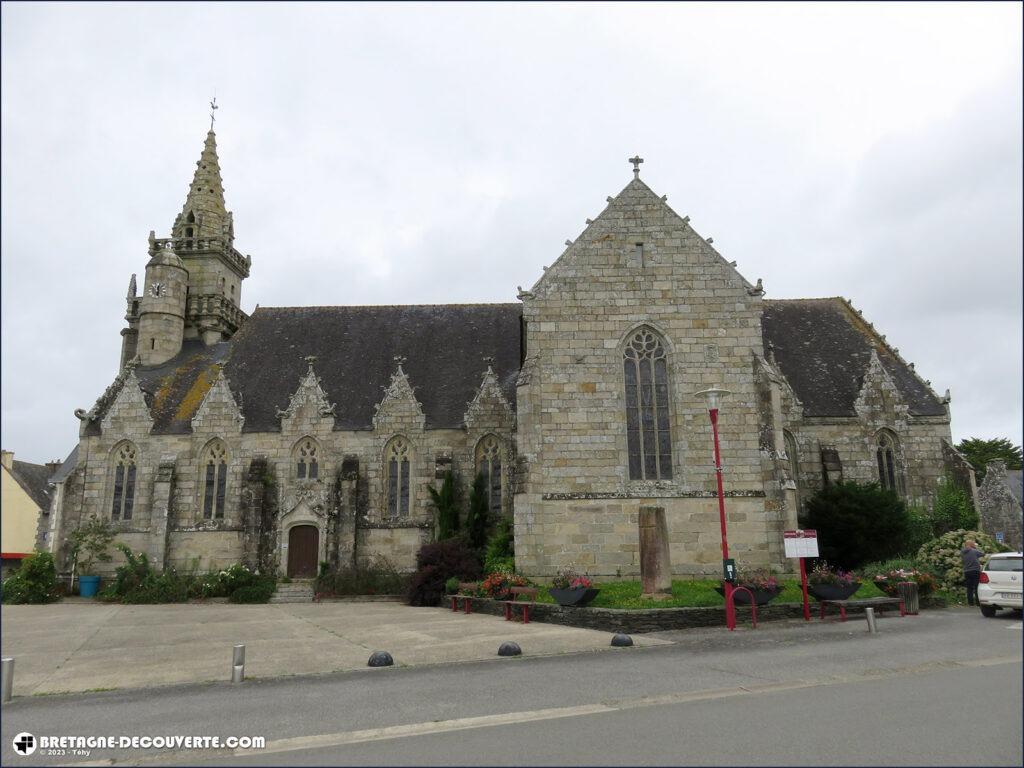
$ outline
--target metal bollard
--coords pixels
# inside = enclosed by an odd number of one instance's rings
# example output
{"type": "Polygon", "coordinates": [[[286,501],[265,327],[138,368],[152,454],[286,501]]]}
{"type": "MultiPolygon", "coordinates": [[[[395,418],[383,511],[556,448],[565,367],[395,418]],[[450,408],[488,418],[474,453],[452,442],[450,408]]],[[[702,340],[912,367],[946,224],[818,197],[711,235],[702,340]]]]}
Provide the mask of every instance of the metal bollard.
{"type": "Polygon", "coordinates": [[[873,634],[877,634],[877,629],[874,608],[872,607],[868,607],[864,609],[869,633],[873,634]]]}
{"type": "Polygon", "coordinates": [[[231,680],[232,683],[241,683],[244,679],[245,649],[245,645],[235,645],[233,648],[233,654],[231,680]]]}
{"type": "Polygon", "coordinates": [[[12,700],[14,671],[14,659],[9,657],[2,659],[2,688],[2,702],[7,703],[12,700]]]}

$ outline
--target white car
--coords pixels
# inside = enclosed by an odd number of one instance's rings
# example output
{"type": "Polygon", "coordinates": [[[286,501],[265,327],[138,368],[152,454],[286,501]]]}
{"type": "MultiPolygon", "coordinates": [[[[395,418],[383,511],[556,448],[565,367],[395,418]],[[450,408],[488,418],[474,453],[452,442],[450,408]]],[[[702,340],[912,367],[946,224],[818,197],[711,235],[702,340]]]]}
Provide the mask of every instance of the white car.
{"type": "Polygon", "coordinates": [[[991,554],[980,576],[978,591],[978,598],[981,612],[984,617],[994,617],[998,609],[1014,609],[1018,611],[1022,610],[1022,587],[1024,587],[1024,555],[1021,551],[991,554]]]}

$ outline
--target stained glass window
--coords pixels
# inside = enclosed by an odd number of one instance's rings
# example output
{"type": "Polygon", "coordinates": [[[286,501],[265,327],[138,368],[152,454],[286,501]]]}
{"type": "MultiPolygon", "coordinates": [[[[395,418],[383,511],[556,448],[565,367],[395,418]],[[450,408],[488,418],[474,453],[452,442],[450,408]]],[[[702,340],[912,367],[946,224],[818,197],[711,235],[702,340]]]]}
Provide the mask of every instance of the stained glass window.
{"type": "Polygon", "coordinates": [[[203,483],[203,519],[223,519],[225,511],[227,465],[227,449],[221,441],[217,440],[209,444],[204,452],[204,458],[202,463],[203,483]]]}
{"type": "Polygon", "coordinates": [[[502,501],[502,474],[501,441],[494,435],[487,435],[479,441],[476,451],[476,459],[477,473],[483,475],[488,496],[488,509],[492,516],[501,514],[502,501]]]}
{"type": "Polygon", "coordinates": [[[122,443],[116,447],[112,454],[113,460],[113,492],[111,514],[111,520],[131,520],[133,511],[136,474],[136,447],[130,443],[122,443]]]}
{"type": "Polygon", "coordinates": [[[408,516],[410,507],[411,483],[411,451],[407,439],[401,436],[397,436],[390,441],[385,451],[387,502],[388,515],[391,517],[408,516]]]}
{"type": "Polygon", "coordinates": [[[667,359],[663,340],[650,328],[640,328],[626,344],[623,358],[626,405],[627,445],[630,480],[672,479],[671,434],[669,411],[669,393],[667,369],[667,359]]]}

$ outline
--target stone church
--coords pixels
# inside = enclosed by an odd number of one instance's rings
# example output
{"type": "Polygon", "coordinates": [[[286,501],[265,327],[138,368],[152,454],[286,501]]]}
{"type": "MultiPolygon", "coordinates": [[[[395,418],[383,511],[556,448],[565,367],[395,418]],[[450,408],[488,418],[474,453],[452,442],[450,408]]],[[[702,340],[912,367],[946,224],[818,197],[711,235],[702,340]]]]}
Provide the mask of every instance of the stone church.
{"type": "Polygon", "coordinates": [[[731,390],[719,416],[731,550],[741,565],[787,568],[781,531],[797,527],[800,504],[817,488],[840,479],[881,482],[910,501],[927,502],[942,472],[963,467],[951,446],[949,396],[940,397],[846,298],[766,301],[760,279],[754,285],[641,180],[638,157],[628,183],[513,304],[259,307],[249,316],[242,309],[242,289],[254,261],[236,249],[233,215],[226,209],[215,135],[210,129],[183,206],[166,238],[150,233],[143,282],[132,276],[127,295],[120,372],[90,410],[79,409],[80,442],[61,474],[45,537],[66,570],[68,533],[92,515],[112,521],[123,541],[161,567],[211,569],[237,562],[298,577],[314,575],[320,562],[338,566],[385,557],[400,568],[412,568],[418,546],[434,538],[435,522],[427,488],[451,469],[467,484],[484,473],[491,512],[514,519],[517,569],[542,578],[569,564],[597,575],[638,574],[638,508],[654,504],[666,510],[673,572],[681,575],[718,574],[721,558],[710,421],[698,391],[714,386],[731,390]]]}

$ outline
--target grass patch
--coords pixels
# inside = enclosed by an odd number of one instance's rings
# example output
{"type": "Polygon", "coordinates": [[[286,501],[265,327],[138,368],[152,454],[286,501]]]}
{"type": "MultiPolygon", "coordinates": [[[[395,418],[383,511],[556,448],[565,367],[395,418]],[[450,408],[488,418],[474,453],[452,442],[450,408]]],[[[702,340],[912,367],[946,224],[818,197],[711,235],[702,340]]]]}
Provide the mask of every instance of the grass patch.
{"type": "MultiPolygon", "coordinates": [[[[594,587],[601,590],[590,606],[595,607],[630,609],[647,609],[673,607],[719,607],[724,605],[724,599],[714,589],[722,583],[716,580],[675,580],[672,584],[672,598],[667,600],[641,599],[641,582],[634,581],[595,582],[594,587]]],[[[799,579],[783,579],[779,582],[784,589],[774,602],[802,602],[802,594],[799,579]]],[[[858,599],[886,596],[873,584],[865,582],[853,597],[858,599]]],[[[555,603],[545,588],[538,592],[537,603],[555,603]]]]}

